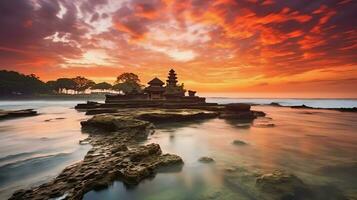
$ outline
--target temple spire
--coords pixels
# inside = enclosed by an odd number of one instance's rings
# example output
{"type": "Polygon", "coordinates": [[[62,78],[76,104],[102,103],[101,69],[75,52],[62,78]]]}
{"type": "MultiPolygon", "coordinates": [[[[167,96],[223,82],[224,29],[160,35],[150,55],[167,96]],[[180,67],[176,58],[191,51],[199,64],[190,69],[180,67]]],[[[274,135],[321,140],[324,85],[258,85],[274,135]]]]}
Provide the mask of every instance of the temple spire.
{"type": "Polygon", "coordinates": [[[168,86],[173,86],[173,87],[177,86],[177,81],[178,83],[177,79],[177,75],[176,72],[172,69],[169,71],[168,80],[166,81],[168,86]]]}

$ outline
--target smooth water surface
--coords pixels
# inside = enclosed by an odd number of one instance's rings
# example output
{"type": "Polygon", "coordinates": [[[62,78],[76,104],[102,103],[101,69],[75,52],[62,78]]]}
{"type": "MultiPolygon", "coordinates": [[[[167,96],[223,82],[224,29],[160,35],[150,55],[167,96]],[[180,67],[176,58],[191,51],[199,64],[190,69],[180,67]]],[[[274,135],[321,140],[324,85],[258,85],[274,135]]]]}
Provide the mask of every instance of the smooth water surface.
{"type": "Polygon", "coordinates": [[[218,103],[222,104],[233,103],[239,103],[264,104],[269,104],[273,102],[278,103],[283,106],[299,106],[304,104],[304,105],[316,108],[350,108],[357,107],[357,99],[295,99],[275,98],[277,99],[271,98],[226,98],[214,97],[210,97],[206,99],[208,103],[218,103]]]}
{"type": "Polygon", "coordinates": [[[279,169],[296,175],[307,184],[315,186],[328,196],[343,194],[350,197],[357,197],[357,182],[352,173],[356,174],[357,150],[357,119],[355,113],[344,113],[335,111],[311,110],[304,110],[264,106],[256,106],[254,110],[261,110],[268,113],[267,117],[258,119],[251,123],[243,123],[218,119],[209,120],[198,123],[189,123],[183,124],[173,123],[158,127],[157,131],[152,135],[146,143],[159,143],[164,152],[173,153],[181,156],[185,163],[181,171],[174,173],[158,173],[155,178],[143,182],[133,188],[126,188],[121,182],[117,181],[107,190],[89,192],[85,197],[86,200],[99,199],[143,199],[147,200],[170,199],[263,199],[254,188],[254,173],[267,173],[279,169]],[[203,164],[197,160],[203,156],[210,156],[216,161],[212,164],[203,164]],[[238,173],[238,177],[232,177],[226,172],[232,169],[240,169],[242,173],[238,173]],[[231,143],[235,140],[245,141],[248,145],[235,145],[231,143]]]}
{"type": "Polygon", "coordinates": [[[0,101],[0,108],[5,110],[33,108],[39,112],[39,116],[0,121],[0,199],[7,199],[16,189],[23,189],[46,182],[53,178],[67,166],[81,160],[89,149],[90,145],[79,145],[79,140],[86,138],[86,134],[81,133],[80,121],[87,118],[84,114],[76,111],[72,108],[79,102],[69,101],[0,101]]]}
{"type": "MultiPolygon", "coordinates": [[[[340,191],[349,196],[356,198],[357,194],[356,170],[357,154],[357,121],[356,114],[333,111],[296,109],[265,106],[256,106],[254,110],[262,110],[268,114],[266,118],[261,118],[251,123],[244,123],[217,119],[188,123],[174,123],[158,126],[156,131],[145,143],[159,143],[164,153],[173,153],[181,156],[185,163],[181,170],[170,172],[161,172],[151,179],[145,180],[136,187],[127,188],[119,181],[114,182],[110,188],[100,191],[92,191],[86,194],[85,199],[89,200],[96,199],[215,199],[260,199],[252,188],[251,174],[270,172],[276,169],[281,169],[295,174],[308,184],[328,187],[328,191],[340,191]],[[198,159],[203,156],[208,156],[214,159],[216,163],[208,164],[199,163],[198,159]],[[245,177],[233,177],[226,173],[233,169],[239,169],[245,177]],[[233,140],[242,140],[248,145],[232,145],[233,140]]],[[[6,199],[17,189],[23,189],[46,182],[58,175],[65,167],[82,159],[90,147],[89,145],[82,146],[78,144],[79,140],[86,138],[86,134],[81,132],[79,122],[89,117],[73,109],[78,101],[0,101],[0,109],[18,109],[33,108],[39,111],[39,116],[0,121],[0,199],[6,199]]],[[[228,99],[216,98],[207,100],[222,103],[239,102],[264,103],[277,102],[289,105],[301,105],[303,100],[280,99],[280,101],[269,99],[228,99]]],[[[320,107],[356,107],[356,100],[304,100],[306,105],[320,107]]]]}

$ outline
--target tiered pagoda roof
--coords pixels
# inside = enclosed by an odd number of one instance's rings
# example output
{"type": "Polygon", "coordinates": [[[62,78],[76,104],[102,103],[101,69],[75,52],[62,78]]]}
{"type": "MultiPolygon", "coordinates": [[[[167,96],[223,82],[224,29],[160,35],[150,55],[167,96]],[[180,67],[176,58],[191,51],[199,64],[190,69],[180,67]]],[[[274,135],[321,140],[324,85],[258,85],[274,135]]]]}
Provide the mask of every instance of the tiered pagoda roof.
{"type": "Polygon", "coordinates": [[[149,86],[144,89],[148,92],[164,92],[165,90],[164,86],[163,88],[164,82],[159,79],[155,77],[155,78],[148,82],[149,86]]]}
{"type": "Polygon", "coordinates": [[[156,77],[147,83],[151,86],[160,86],[164,85],[164,82],[159,79],[156,77]]]}
{"type": "Polygon", "coordinates": [[[176,86],[178,81],[177,80],[177,75],[176,73],[172,68],[169,72],[168,80],[166,81],[168,86],[176,86]]]}

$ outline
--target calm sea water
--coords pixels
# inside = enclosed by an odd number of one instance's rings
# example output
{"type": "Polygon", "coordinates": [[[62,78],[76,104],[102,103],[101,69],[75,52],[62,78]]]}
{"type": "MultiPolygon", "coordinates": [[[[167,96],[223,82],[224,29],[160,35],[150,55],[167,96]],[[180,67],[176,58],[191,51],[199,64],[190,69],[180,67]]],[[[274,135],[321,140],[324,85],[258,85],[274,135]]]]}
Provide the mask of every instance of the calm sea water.
{"type": "Polygon", "coordinates": [[[34,108],[41,114],[37,116],[3,121],[0,121],[0,199],[7,199],[15,190],[37,185],[46,182],[57,175],[67,166],[81,160],[90,148],[90,145],[79,145],[79,140],[86,138],[86,134],[81,133],[81,128],[79,122],[87,118],[85,115],[74,110],[73,106],[79,102],[65,101],[18,101],[12,102],[4,101],[0,102],[0,109],[17,109],[34,108]]]}
{"type": "Polygon", "coordinates": [[[224,98],[216,97],[218,98],[211,97],[207,98],[207,102],[226,104],[229,103],[238,103],[236,102],[243,103],[264,104],[269,104],[273,102],[279,103],[280,104],[284,106],[296,106],[303,105],[303,104],[311,107],[322,108],[348,108],[357,107],[357,99],[283,99],[279,98],[273,99],[264,99],[260,98],[256,99],[246,98],[241,99],[237,98],[224,98]]]}
{"type": "MultiPolygon", "coordinates": [[[[159,143],[163,152],[174,153],[181,156],[185,163],[181,170],[169,173],[158,173],[155,178],[145,181],[133,188],[127,188],[120,182],[114,182],[110,188],[100,191],[93,191],[86,194],[85,199],[222,199],[257,199],[251,180],[227,176],[226,169],[240,169],[249,174],[259,172],[269,172],[275,169],[280,169],[295,173],[308,184],[320,186],[328,186],[351,196],[357,197],[357,181],[348,173],[356,173],[355,167],[346,172],[346,167],[357,161],[357,119],[355,113],[345,113],[333,111],[315,110],[300,110],[263,106],[257,106],[253,109],[264,111],[268,114],[267,118],[262,118],[251,123],[241,123],[216,119],[194,123],[169,124],[157,127],[157,131],[144,143],[159,143]],[[215,164],[203,164],[197,161],[201,156],[209,156],[215,159],[215,164]],[[249,144],[244,146],[238,146],[231,144],[235,140],[242,140],[249,144]]],[[[89,118],[82,113],[72,109],[78,101],[1,101],[0,109],[11,109],[34,108],[40,112],[39,116],[4,121],[0,121],[0,199],[7,199],[14,190],[28,187],[40,184],[53,178],[65,167],[82,159],[91,146],[79,145],[78,141],[87,137],[86,133],[81,133],[79,121],[89,118]]],[[[238,99],[208,98],[210,102],[228,103],[233,102],[267,103],[278,102],[284,105],[306,105],[320,107],[357,107],[357,100],[317,100],[271,99],[238,99]]]]}

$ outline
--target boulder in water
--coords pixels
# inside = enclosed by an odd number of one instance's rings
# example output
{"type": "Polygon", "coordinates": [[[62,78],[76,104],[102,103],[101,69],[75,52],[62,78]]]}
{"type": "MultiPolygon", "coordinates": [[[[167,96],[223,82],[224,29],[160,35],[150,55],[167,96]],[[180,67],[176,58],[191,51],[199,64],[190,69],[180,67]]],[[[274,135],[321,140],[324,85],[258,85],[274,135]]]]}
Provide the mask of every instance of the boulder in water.
{"type": "Polygon", "coordinates": [[[231,104],[227,104],[225,107],[226,110],[230,112],[234,112],[238,111],[239,112],[243,112],[250,111],[251,106],[249,104],[241,103],[233,103],[231,104]]]}
{"type": "Polygon", "coordinates": [[[284,200],[306,199],[310,199],[311,195],[311,190],[305,185],[303,181],[293,174],[289,174],[278,170],[272,173],[264,174],[256,179],[256,186],[263,192],[269,195],[271,195],[271,199],[284,200]]]}

